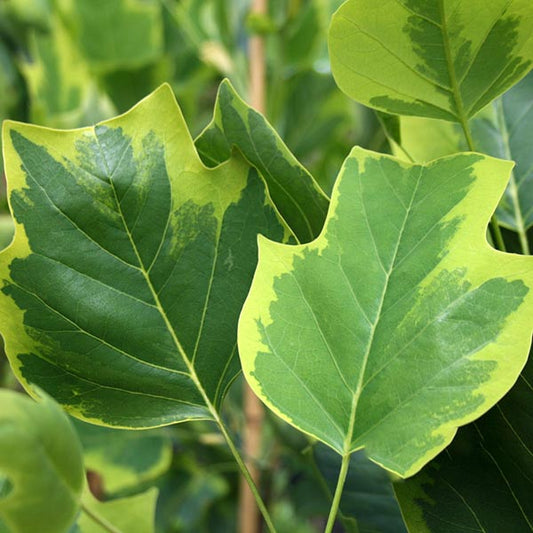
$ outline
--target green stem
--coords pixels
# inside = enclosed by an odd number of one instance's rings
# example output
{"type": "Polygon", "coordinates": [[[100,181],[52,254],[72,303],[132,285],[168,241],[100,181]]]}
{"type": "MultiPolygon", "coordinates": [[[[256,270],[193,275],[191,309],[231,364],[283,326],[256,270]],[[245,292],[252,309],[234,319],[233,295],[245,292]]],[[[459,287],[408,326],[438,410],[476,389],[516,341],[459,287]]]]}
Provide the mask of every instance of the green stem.
{"type": "Polygon", "coordinates": [[[529,245],[529,244],[526,231],[522,231],[520,232],[519,233],[519,239],[521,247],[522,253],[525,255],[531,255],[531,251],[529,245]]]}
{"type": "Polygon", "coordinates": [[[376,112],[375,115],[378,121],[385,136],[389,143],[391,148],[394,146],[398,147],[404,154],[409,161],[409,162],[413,163],[415,162],[414,158],[401,143],[396,141],[388,129],[380,113],[376,112]]]}
{"type": "Polygon", "coordinates": [[[350,454],[348,453],[342,457],[342,461],[337,483],[326,527],[323,533],[331,533],[333,529],[338,512],[341,498],[348,471],[350,460],[350,454]]]}
{"type": "MultiPolygon", "coordinates": [[[[315,459],[312,445],[302,452],[306,456],[315,477],[324,495],[329,501],[333,501],[333,495],[319,468],[315,459]]],[[[348,522],[347,517],[340,510],[337,517],[347,532],[351,526],[352,530],[357,521],[355,517],[350,517],[350,522],[348,522]]],[[[357,526],[357,531],[359,531],[358,524],[357,526]]]]}
{"type": "Polygon", "coordinates": [[[270,533],[277,533],[269,513],[256,485],[238,450],[221,418],[217,415],[216,421],[237,464],[243,476],[247,482],[270,533]]]}
{"type": "MultiPolygon", "coordinates": [[[[514,211],[516,227],[518,234],[522,252],[525,255],[530,255],[530,249],[527,234],[527,230],[523,216],[519,197],[518,188],[515,173],[513,169],[508,187],[514,211]]],[[[498,127],[502,135],[503,145],[506,159],[513,160],[510,143],[509,134],[504,112],[503,104],[503,100],[500,98],[497,104],[497,119],[498,127]]]]}
{"type": "MultiPolygon", "coordinates": [[[[490,220],[490,226],[494,244],[497,249],[504,252],[506,251],[506,247],[497,218],[494,214],[490,220]]],[[[475,148],[469,124],[467,119],[463,116],[460,119],[460,124],[464,134],[468,147],[470,151],[475,152],[475,148]]]]}
{"type": "Polygon", "coordinates": [[[110,533],[122,533],[122,531],[114,526],[105,519],[95,512],[90,509],[82,502],[81,504],[81,508],[86,515],[92,519],[92,520],[106,531],[110,533]]]}
{"type": "Polygon", "coordinates": [[[494,214],[491,218],[490,223],[494,241],[496,248],[504,252],[506,251],[506,247],[497,218],[494,214]]]}

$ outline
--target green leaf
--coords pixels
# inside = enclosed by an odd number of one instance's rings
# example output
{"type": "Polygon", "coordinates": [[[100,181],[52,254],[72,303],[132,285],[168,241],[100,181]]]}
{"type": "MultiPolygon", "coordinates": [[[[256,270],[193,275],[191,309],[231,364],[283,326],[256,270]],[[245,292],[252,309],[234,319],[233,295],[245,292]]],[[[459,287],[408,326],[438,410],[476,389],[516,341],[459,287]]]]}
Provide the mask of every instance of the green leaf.
{"type": "Polygon", "coordinates": [[[533,440],[533,407],[531,401],[533,378],[533,357],[529,361],[513,389],[488,413],[476,422],[461,429],[451,446],[414,477],[394,486],[405,520],[411,531],[438,533],[457,533],[467,531],[491,533],[529,531],[533,529],[533,455],[531,447],[533,440]]]}
{"type": "Polygon", "coordinates": [[[340,88],[351,97],[371,107],[395,114],[414,115],[462,122],[473,115],[527,74],[533,60],[533,6],[529,0],[474,0],[466,2],[455,0],[388,0],[377,3],[372,0],[348,0],[333,17],[329,38],[332,71],[340,88]]]}
{"type": "Polygon", "coordinates": [[[134,68],[143,66],[157,59],[163,52],[163,33],[160,1],[153,0],[57,0],[57,8],[62,18],[66,23],[74,40],[78,44],[81,51],[94,69],[100,71],[108,71],[120,68],[134,68]]]}
{"type": "Polygon", "coordinates": [[[106,533],[110,530],[105,529],[89,516],[86,510],[96,514],[100,520],[104,520],[117,530],[126,533],[154,533],[155,510],[158,493],[157,489],[153,488],[139,495],[105,502],[100,502],[94,498],[88,489],[84,491],[83,496],[84,512],[80,515],[77,526],[73,533],[106,533]]]}
{"type": "Polygon", "coordinates": [[[224,533],[237,530],[235,507],[235,488],[238,482],[235,466],[231,464],[231,456],[220,435],[213,432],[213,427],[206,424],[199,423],[172,427],[175,452],[171,470],[158,484],[160,492],[158,500],[156,525],[158,531],[179,531],[185,533],[224,533]]]}
{"type": "Polygon", "coordinates": [[[74,520],[79,510],[79,503],[84,483],[84,475],[82,453],[76,434],[67,417],[53,401],[45,396],[37,403],[22,394],[2,389],[0,393],[0,474],[7,477],[8,482],[0,492],[0,522],[4,522],[11,533],[26,533],[36,531],[43,533],[58,533],[67,531],[74,520]]]}
{"type": "Polygon", "coordinates": [[[249,107],[237,94],[227,79],[220,86],[217,98],[213,120],[196,140],[196,147],[206,164],[216,165],[230,158],[232,146],[237,147],[251,165],[255,166],[267,184],[269,194],[279,212],[300,242],[307,242],[318,235],[323,225],[327,211],[328,199],[313,178],[291,153],[272,127],[261,114],[249,107]]]}
{"type": "Polygon", "coordinates": [[[188,420],[218,418],[217,412],[226,391],[240,370],[236,349],[236,324],[256,265],[258,231],[281,241],[286,233],[266,197],[263,182],[239,156],[212,170],[202,165],[169,86],[163,86],[128,113],[90,128],[62,132],[7,121],[4,136],[10,203],[16,223],[14,243],[0,255],[0,277],[4,282],[0,297],[1,326],[7,353],[18,379],[31,391],[30,381],[46,390],[75,416],[99,424],[129,428],[152,427],[188,420]]]}
{"type": "Polygon", "coordinates": [[[240,319],[239,347],[244,374],[257,395],[276,413],[301,430],[317,438],[344,455],[365,447],[368,458],[403,477],[412,475],[450,443],[458,426],[468,423],[488,410],[513,384],[524,365],[531,338],[533,302],[533,258],[495,252],[484,239],[487,223],[507,180],[511,164],[477,154],[450,156],[422,166],[406,164],[387,156],[354,148],[337,179],[325,228],[318,239],[306,245],[288,246],[261,239],[258,267],[240,319]]]}
{"type": "Polygon", "coordinates": [[[161,495],[158,505],[158,521],[166,525],[163,531],[174,531],[197,533],[210,533],[215,530],[215,523],[219,531],[231,531],[236,530],[235,524],[229,523],[228,517],[223,521],[216,506],[231,492],[228,482],[212,463],[204,467],[201,463],[185,461],[180,456],[179,461],[181,468],[173,472],[174,476],[167,479],[161,490],[161,495]],[[213,516],[216,517],[213,524],[213,516]]]}
{"type": "Polygon", "coordinates": [[[172,457],[172,444],[168,435],[161,430],[147,431],[135,431],[115,429],[88,424],[74,419],[74,424],[83,448],[85,465],[87,469],[97,473],[102,481],[104,494],[106,499],[116,497],[120,494],[138,492],[140,487],[153,482],[170,468],[172,457]]]}
{"type": "MultiPolygon", "coordinates": [[[[488,107],[470,122],[475,147],[478,150],[494,156],[516,161],[516,165],[507,188],[496,213],[500,224],[507,228],[517,232],[525,238],[526,231],[533,226],[533,153],[530,140],[533,129],[533,72],[488,107]]],[[[433,158],[458,152],[467,148],[459,126],[433,119],[410,117],[402,117],[401,122],[402,147],[418,161],[429,161],[433,158]]]]}
{"type": "Polygon", "coordinates": [[[326,32],[329,21],[327,10],[327,3],[322,0],[310,0],[306,2],[282,2],[282,6],[276,6],[276,2],[270,1],[270,9],[274,17],[278,11],[287,10],[286,18],[280,31],[276,35],[280,40],[277,48],[271,48],[271,53],[267,58],[276,58],[275,53],[283,54],[283,66],[288,69],[297,70],[312,66],[326,39],[326,32]]]}
{"type": "Polygon", "coordinates": [[[6,0],[0,4],[0,16],[8,19],[16,25],[33,26],[43,29],[47,29],[51,13],[51,0],[6,0]]]}

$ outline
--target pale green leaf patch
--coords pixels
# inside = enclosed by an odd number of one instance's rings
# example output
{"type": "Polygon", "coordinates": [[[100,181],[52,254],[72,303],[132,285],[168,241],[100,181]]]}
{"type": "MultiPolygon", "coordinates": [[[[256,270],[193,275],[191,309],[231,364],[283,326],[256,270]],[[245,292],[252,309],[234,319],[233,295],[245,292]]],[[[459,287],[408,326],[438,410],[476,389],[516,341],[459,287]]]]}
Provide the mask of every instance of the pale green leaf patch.
{"type": "Polygon", "coordinates": [[[102,502],[95,499],[86,487],[82,497],[84,508],[73,531],[68,533],[106,533],[106,529],[102,527],[101,523],[110,524],[118,531],[125,533],[153,533],[154,529],[156,503],[159,491],[154,487],[138,495],[102,502]],[[88,513],[96,514],[100,523],[96,522],[88,513]]]}
{"type": "Polygon", "coordinates": [[[384,0],[377,3],[372,0],[347,0],[333,16],[329,37],[332,71],[339,86],[347,95],[367,105],[393,114],[422,116],[460,122],[469,118],[527,74],[533,61],[533,6],[529,0],[471,0],[467,2],[459,0],[384,0]]]}
{"type": "Polygon", "coordinates": [[[494,251],[484,238],[489,217],[504,189],[512,164],[477,154],[463,154],[440,159],[424,165],[413,165],[355,147],[339,174],[324,230],[317,239],[306,245],[288,246],[260,238],[259,264],[239,322],[239,347],[244,373],[259,398],[285,420],[329,445],[343,456],[364,447],[370,459],[401,476],[412,475],[450,443],[458,427],[483,414],[509,390],[525,363],[531,338],[533,302],[533,259],[494,251]]]}
{"type": "Polygon", "coordinates": [[[27,84],[30,97],[30,117],[33,122],[59,128],[72,128],[97,122],[111,116],[116,112],[109,98],[98,88],[96,80],[90,71],[88,64],[77,48],[60,17],[56,15],[50,17],[49,23],[51,28],[49,34],[34,30],[30,36],[30,51],[32,59],[27,59],[20,62],[21,71],[27,84]]]}
{"type": "Polygon", "coordinates": [[[161,87],[126,114],[89,128],[62,131],[9,122],[4,125],[4,151],[10,203],[16,226],[14,241],[0,256],[0,277],[3,283],[0,299],[0,315],[6,350],[17,377],[31,391],[31,383],[42,387],[74,415],[101,424],[129,428],[158,426],[186,420],[215,418],[226,391],[240,370],[236,345],[236,321],[249,288],[257,256],[256,236],[259,231],[281,241],[288,236],[257,174],[239,155],[211,170],[201,163],[180,111],[168,86],[161,87]]]}

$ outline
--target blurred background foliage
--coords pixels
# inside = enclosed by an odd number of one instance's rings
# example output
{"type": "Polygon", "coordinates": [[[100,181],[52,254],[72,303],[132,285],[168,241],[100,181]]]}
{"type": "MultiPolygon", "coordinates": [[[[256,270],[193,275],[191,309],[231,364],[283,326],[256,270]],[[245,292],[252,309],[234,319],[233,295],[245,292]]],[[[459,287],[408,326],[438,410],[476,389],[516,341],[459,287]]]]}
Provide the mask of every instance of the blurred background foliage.
{"type": "MultiPolygon", "coordinates": [[[[354,144],[384,152],[388,145],[374,113],[348,99],[337,89],[330,72],[326,41],[329,19],[342,0],[270,0],[268,17],[250,17],[250,0],[0,0],[0,118],[24,121],[55,128],[79,128],[124,112],[163,82],[170,82],[194,138],[211,120],[218,84],[226,76],[246,100],[248,77],[247,42],[252,33],[265,35],[267,48],[267,117],[299,160],[307,167],[326,191],[330,191],[340,165],[354,144]]],[[[82,444],[89,485],[94,496],[103,502],[134,495],[156,486],[159,490],[156,512],[156,531],[163,533],[192,532],[227,533],[235,530],[238,483],[237,468],[215,428],[205,423],[188,424],[144,432],[120,431],[74,422],[82,444]]],[[[261,466],[264,472],[263,488],[280,532],[311,533],[323,527],[339,465],[338,456],[268,415],[261,466]]],[[[346,492],[341,506],[345,531],[401,533],[405,530],[386,473],[355,453],[346,492]],[[359,530],[347,516],[359,515],[359,530]]],[[[236,435],[242,426],[239,386],[234,387],[226,403],[226,416],[236,435]]],[[[13,227],[8,213],[4,178],[0,194],[0,248],[9,243],[13,227]]],[[[5,359],[0,357],[0,386],[17,388],[5,359]]]]}

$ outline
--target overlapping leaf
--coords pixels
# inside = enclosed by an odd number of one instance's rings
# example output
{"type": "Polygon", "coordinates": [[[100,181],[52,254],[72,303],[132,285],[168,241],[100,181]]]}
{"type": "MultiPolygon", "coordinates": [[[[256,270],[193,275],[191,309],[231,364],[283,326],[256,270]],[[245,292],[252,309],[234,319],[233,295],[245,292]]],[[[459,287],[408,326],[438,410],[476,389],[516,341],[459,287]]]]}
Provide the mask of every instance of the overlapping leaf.
{"type": "Polygon", "coordinates": [[[77,416],[107,425],[130,427],[150,427],[191,419],[212,418],[239,368],[236,346],[236,322],[256,264],[256,236],[258,231],[283,240],[285,232],[267,198],[262,181],[239,156],[210,171],[201,163],[180,112],[168,86],[163,86],[130,112],[92,128],[69,131],[59,131],[7,122],[4,133],[10,201],[16,224],[15,242],[0,255],[0,274],[3,284],[0,300],[1,327],[9,357],[18,377],[27,386],[35,382],[77,416]]]}
{"type": "Polygon", "coordinates": [[[474,115],[491,101],[510,87],[529,71],[533,58],[533,6],[529,0],[474,0],[466,2],[459,0],[385,0],[377,3],[372,0],[348,0],[337,12],[333,18],[329,37],[332,71],[339,86],[346,94],[367,105],[396,114],[423,116],[461,122],[474,115]]]}
{"type": "Polygon", "coordinates": [[[10,533],[27,533],[34,530],[43,533],[57,533],[67,531],[79,512],[81,495],[84,484],[84,476],[82,452],[77,436],[66,415],[50,399],[44,398],[39,404],[21,394],[0,389],[0,476],[4,482],[7,477],[4,491],[0,486],[0,522],[4,522],[10,533]]]}
{"type": "Polygon", "coordinates": [[[531,399],[533,388],[533,361],[531,357],[513,389],[490,411],[478,421],[460,430],[452,445],[415,477],[395,485],[395,489],[405,519],[411,531],[438,533],[457,533],[466,531],[492,533],[504,531],[528,531],[533,529],[533,448],[533,410],[531,399]]]}
{"type": "Polygon", "coordinates": [[[96,473],[101,483],[101,490],[106,499],[115,498],[121,495],[137,493],[149,484],[152,484],[169,469],[172,459],[172,444],[169,436],[161,429],[146,431],[138,431],[122,430],[88,424],[74,419],[74,424],[82,445],[86,469],[96,473]]]}
{"type": "MultiPolygon", "coordinates": [[[[533,73],[531,73],[471,121],[471,127],[475,146],[479,150],[494,156],[516,161],[516,165],[504,195],[496,213],[500,224],[519,233],[525,241],[526,231],[533,226],[533,153],[531,140],[533,128],[533,73]]],[[[408,153],[418,161],[428,161],[434,158],[467,149],[466,143],[459,126],[438,120],[414,117],[401,117],[401,143],[408,153]]]]}
{"type": "Polygon", "coordinates": [[[255,166],[267,184],[270,196],[276,207],[295,235],[302,242],[307,242],[318,235],[322,227],[328,207],[328,199],[305,168],[298,162],[263,116],[243,102],[228,81],[224,81],[220,86],[213,120],[196,140],[196,145],[206,164],[218,164],[230,158],[232,146],[236,146],[251,164],[255,166]]]}
{"type": "Polygon", "coordinates": [[[533,302],[533,270],[531,258],[504,254],[491,249],[484,237],[490,213],[504,189],[511,164],[476,154],[464,154],[441,159],[424,166],[404,164],[397,160],[356,148],[347,160],[336,184],[326,225],[319,238],[307,245],[288,246],[261,239],[259,264],[239,324],[239,346],[244,372],[253,389],[275,412],[300,429],[321,440],[343,455],[364,447],[369,458],[404,477],[413,474],[451,442],[458,426],[468,423],[489,409],[513,384],[526,360],[531,337],[533,302]]]}

